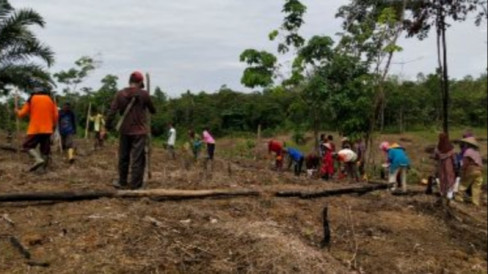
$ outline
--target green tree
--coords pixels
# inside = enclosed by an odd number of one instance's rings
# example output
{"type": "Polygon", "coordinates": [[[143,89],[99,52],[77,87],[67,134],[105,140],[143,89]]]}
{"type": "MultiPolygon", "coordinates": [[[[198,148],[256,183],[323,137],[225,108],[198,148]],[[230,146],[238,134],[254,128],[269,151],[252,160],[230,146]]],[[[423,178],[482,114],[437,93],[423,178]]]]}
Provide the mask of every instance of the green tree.
{"type": "Polygon", "coordinates": [[[0,91],[7,92],[6,85],[14,85],[23,89],[29,87],[29,82],[33,77],[48,83],[52,83],[51,77],[42,65],[33,62],[32,58],[38,58],[50,67],[54,62],[54,54],[52,50],[41,42],[38,39],[30,29],[31,26],[45,27],[45,22],[41,15],[32,9],[24,9],[16,10],[11,6],[7,0],[0,0],[0,91]]]}
{"type": "Polygon", "coordinates": [[[94,70],[100,65],[100,61],[88,56],[84,56],[75,61],[75,67],[70,69],[61,71],[53,75],[59,83],[61,83],[65,85],[63,92],[67,94],[72,93],[77,93],[77,88],[80,83],[82,83],[85,78],[94,70]]]}
{"type": "Polygon", "coordinates": [[[253,88],[257,86],[264,87],[270,87],[273,83],[273,79],[274,73],[276,66],[277,58],[272,54],[265,51],[259,51],[252,49],[246,49],[240,56],[240,62],[245,62],[249,65],[244,71],[243,75],[241,79],[241,83],[246,86],[253,88]]]}
{"type": "Polygon", "coordinates": [[[476,22],[480,22],[482,17],[486,15],[486,8],[481,5],[487,1],[475,0],[457,0],[453,1],[437,0],[432,0],[428,1],[415,1],[407,7],[413,15],[413,19],[409,20],[405,20],[405,26],[408,31],[408,37],[416,36],[421,40],[428,36],[429,31],[432,27],[436,28],[437,49],[438,63],[438,70],[442,76],[440,83],[442,91],[442,108],[443,132],[449,133],[449,106],[450,102],[449,95],[449,84],[447,57],[447,53],[446,32],[449,25],[446,21],[450,19],[454,21],[464,21],[469,13],[475,12],[478,7],[483,7],[485,11],[478,14],[480,17],[476,22]]]}

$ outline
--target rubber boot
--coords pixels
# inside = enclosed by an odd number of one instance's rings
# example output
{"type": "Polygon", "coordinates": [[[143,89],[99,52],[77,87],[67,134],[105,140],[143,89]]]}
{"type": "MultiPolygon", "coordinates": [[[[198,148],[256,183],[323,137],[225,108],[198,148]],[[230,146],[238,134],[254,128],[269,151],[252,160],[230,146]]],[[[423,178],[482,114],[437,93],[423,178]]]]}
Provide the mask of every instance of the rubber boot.
{"type": "Polygon", "coordinates": [[[69,148],[68,151],[68,159],[70,164],[73,164],[75,160],[74,155],[74,150],[73,148],[69,148]]]}
{"type": "Polygon", "coordinates": [[[42,157],[44,161],[44,162],[40,169],[41,173],[43,174],[47,173],[48,166],[51,159],[50,159],[49,155],[42,155],[42,157]]]}
{"type": "Polygon", "coordinates": [[[475,177],[471,186],[471,190],[472,198],[471,200],[474,205],[479,206],[480,206],[481,200],[480,202],[481,194],[481,190],[483,178],[482,179],[481,173],[479,176],[475,177]]]}
{"type": "Polygon", "coordinates": [[[29,169],[30,172],[37,170],[37,169],[45,164],[45,160],[43,159],[38,151],[34,149],[31,149],[27,152],[34,158],[35,162],[29,169]]]}

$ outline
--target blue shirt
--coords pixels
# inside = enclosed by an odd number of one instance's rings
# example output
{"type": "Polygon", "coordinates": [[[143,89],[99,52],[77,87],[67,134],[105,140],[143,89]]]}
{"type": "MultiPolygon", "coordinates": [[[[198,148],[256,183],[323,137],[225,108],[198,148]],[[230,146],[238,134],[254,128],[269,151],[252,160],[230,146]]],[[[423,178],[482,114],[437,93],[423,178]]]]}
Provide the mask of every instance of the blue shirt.
{"type": "Polygon", "coordinates": [[[392,173],[396,171],[399,167],[407,167],[410,165],[410,161],[403,148],[399,147],[400,148],[390,148],[388,151],[388,160],[390,164],[390,173],[392,173]]]}
{"type": "Polygon", "coordinates": [[[59,113],[59,130],[60,134],[64,136],[69,135],[76,134],[76,127],[75,116],[73,112],[68,110],[68,111],[61,110],[59,113]]]}
{"type": "Polygon", "coordinates": [[[287,151],[289,155],[294,161],[298,161],[305,156],[298,150],[294,148],[287,148],[287,151]]]}

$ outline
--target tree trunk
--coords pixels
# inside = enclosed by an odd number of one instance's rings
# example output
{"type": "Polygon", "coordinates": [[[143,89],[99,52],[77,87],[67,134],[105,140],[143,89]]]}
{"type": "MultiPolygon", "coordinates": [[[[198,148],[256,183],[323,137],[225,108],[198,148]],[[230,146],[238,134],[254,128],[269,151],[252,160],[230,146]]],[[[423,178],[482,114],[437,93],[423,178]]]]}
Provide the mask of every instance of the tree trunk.
{"type": "Polygon", "coordinates": [[[441,31],[442,35],[442,44],[443,60],[443,64],[442,75],[444,84],[443,87],[443,111],[444,109],[443,118],[443,131],[449,136],[449,114],[448,116],[449,110],[449,81],[448,77],[447,56],[446,31],[445,20],[444,14],[442,15],[442,27],[441,31]]]}

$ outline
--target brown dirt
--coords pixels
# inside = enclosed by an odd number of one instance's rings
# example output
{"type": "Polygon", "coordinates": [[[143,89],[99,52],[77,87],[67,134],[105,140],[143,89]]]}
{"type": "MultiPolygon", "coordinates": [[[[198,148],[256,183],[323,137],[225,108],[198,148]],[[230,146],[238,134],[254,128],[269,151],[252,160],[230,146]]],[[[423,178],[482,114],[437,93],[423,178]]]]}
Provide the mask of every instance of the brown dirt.
{"type": "MultiPolygon", "coordinates": [[[[360,273],[487,273],[487,212],[485,207],[479,208],[463,204],[456,204],[448,211],[436,204],[437,197],[423,195],[393,196],[384,191],[377,191],[360,196],[352,195],[305,200],[296,198],[279,198],[268,195],[256,198],[213,199],[157,202],[149,199],[133,199],[129,200],[109,199],[62,203],[0,203],[0,273],[22,273],[31,271],[45,273],[141,272],[146,273],[166,272],[203,273],[217,272],[228,273],[245,272],[360,273]],[[7,235],[16,236],[31,253],[34,260],[49,262],[49,267],[30,267],[9,242],[7,235]],[[321,210],[328,205],[332,237],[330,249],[319,249],[322,234],[321,210]],[[12,225],[3,218],[4,214],[16,224],[12,225]]],[[[348,182],[327,182],[294,177],[289,173],[278,174],[270,169],[270,161],[262,157],[255,161],[244,157],[218,158],[212,172],[204,172],[201,164],[187,165],[181,153],[176,161],[170,161],[163,149],[155,148],[153,160],[153,177],[148,183],[148,188],[204,189],[217,188],[246,188],[270,191],[281,189],[319,189],[341,187],[348,182]]],[[[55,154],[53,163],[47,175],[36,175],[21,172],[29,163],[28,155],[22,155],[20,164],[15,153],[0,151],[0,193],[13,192],[112,189],[110,183],[116,176],[116,149],[111,145],[96,153],[89,152],[87,143],[79,141],[81,156],[71,169],[60,154],[55,154]]],[[[409,144],[408,151],[419,150],[413,157],[415,162],[426,164],[420,160],[423,146],[416,147],[409,144]]],[[[235,140],[219,142],[218,151],[231,150],[235,140]]],[[[410,189],[420,191],[423,187],[411,184],[410,189]]]]}

